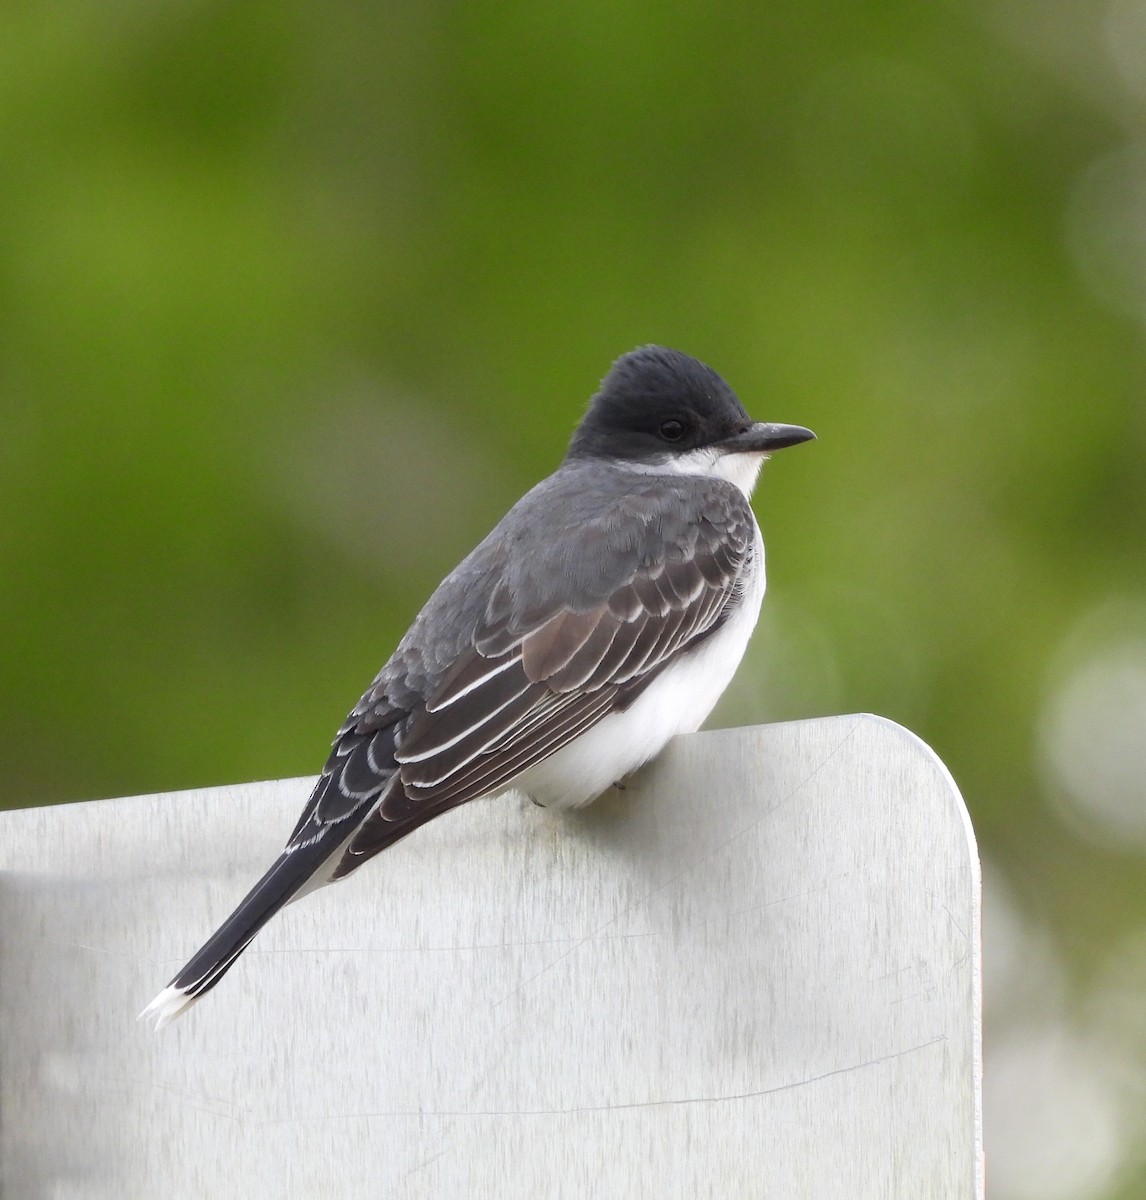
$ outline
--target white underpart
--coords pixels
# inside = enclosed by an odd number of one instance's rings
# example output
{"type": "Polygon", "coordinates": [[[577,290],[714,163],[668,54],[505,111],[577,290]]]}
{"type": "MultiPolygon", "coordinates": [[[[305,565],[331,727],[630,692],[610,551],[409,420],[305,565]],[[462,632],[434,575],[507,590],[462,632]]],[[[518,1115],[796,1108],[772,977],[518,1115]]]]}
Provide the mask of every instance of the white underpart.
{"type": "MultiPolygon", "coordinates": [[[[696,649],[670,664],[627,710],[611,714],[576,739],[514,780],[511,788],[524,791],[541,804],[559,808],[580,807],[592,801],[606,789],[655,757],[674,736],[696,731],[710,713],[736,671],[758,619],[766,584],[764,550],[760,532],[754,521],[756,568],[734,612],[723,626],[696,649]]],[[[763,461],[763,454],[719,454],[707,449],[676,457],[667,468],[655,468],[656,472],[714,475],[734,483],[749,497],[763,461]]]]}

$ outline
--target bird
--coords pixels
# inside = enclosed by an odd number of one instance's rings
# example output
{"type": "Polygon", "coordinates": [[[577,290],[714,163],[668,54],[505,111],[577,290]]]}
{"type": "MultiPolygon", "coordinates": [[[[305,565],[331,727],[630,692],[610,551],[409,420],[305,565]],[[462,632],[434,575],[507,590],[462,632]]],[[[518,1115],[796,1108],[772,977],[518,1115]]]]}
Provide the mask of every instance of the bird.
{"type": "Polygon", "coordinates": [[[764,545],[749,499],[764,461],[772,452],[816,437],[803,426],[753,421],[734,391],[716,371],[682,351],[648,344],[619,357],[600,383],[556,471],[531,489],[439,585],[336,734],[329,757],[281,854],[226,920],[140,1014],[162,1029],[216,985],[265,924],[288,902],[345,876],[423,824],[469,801],[514,789],[544,806],[572,809],[587,804],[656,756],[674,736],[699,729],[737,669],[758,618],[765,587],[764,545]]]}

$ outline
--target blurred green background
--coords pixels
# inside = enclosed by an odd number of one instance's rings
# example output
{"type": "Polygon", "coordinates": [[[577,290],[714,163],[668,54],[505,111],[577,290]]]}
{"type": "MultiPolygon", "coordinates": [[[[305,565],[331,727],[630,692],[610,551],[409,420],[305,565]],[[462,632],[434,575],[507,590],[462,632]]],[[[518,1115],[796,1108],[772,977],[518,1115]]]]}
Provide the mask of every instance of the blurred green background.
{"type": "Polygon", "coordinates": [[[723,372],[756,417],[811,425],[821,440],[772,463],[756,496],[772,577],[760,630],[718,724],[873,709],[908,725],[938,749],[964,791],[980,837],[987,881],[988,1171],[995,1200],[1146,1195],[1146,79],[1146,2],[1046,0],[595,3],[90,3],[4,6],[0,25],[0,807],[314,773],[334,730],[437,580],[560,455],[586,400],[615,355],[652,340],[693,352],[723,372]]]}

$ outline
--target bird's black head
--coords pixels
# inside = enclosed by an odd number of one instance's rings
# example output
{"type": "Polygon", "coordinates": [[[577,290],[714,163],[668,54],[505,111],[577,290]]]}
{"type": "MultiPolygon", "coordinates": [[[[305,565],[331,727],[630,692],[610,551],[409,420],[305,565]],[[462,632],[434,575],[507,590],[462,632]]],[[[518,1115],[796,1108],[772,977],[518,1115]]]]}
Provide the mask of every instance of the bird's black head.
{"type": "Polygon", "coordinates": [[[597,458],[657,462],[705,449],[735,453],[760,453],[811,438],[811,432],[800,427],[755,424],[730,386],[711,368],[683,352],[650,344],[619,357],[605,377],[570,443],[567,458],[597,458]]]}

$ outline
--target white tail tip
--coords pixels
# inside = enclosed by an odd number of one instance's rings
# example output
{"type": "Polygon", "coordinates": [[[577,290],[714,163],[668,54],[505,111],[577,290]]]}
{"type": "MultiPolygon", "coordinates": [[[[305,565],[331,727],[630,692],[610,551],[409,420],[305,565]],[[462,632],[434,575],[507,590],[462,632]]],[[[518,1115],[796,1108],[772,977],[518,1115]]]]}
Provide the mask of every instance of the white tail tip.
{"type": "Polygon", "coordinates": [[[152,1020],[154,1031],[159,1031],[183,1014],[198,998],[187,994],[181,990],[172,986],[166,986],[139,1014],[139,1020],[152,1020]]]}

